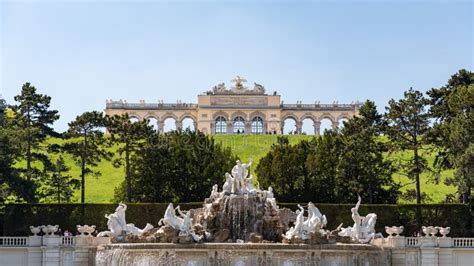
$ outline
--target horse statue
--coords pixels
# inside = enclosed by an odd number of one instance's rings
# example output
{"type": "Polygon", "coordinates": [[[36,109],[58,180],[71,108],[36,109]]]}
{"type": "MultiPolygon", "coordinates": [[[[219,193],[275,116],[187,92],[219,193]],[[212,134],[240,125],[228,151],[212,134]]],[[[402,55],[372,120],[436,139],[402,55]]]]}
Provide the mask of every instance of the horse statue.
{"type": "Polygon", "coordinates": [[[125,214],[127,209],[127,205],[122,202],[120,202],[114,213],[110,214],[106,214],[104,217],[108,219],[107,224],[109,230],[101,232],[97,235],[98,237],[109,236],[119,238],[126,234],[130,234],[136,236],[140,236],[152,229],[153,229],[153,225],[147,223],[144,229],[137,228],[133,223],[126,224],[125,214]]]}

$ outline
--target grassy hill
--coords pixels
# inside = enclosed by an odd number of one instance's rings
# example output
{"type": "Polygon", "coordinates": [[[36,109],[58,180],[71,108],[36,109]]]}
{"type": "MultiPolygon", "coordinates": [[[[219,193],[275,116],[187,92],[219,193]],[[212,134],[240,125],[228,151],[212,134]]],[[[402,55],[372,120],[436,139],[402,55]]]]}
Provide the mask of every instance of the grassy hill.
{"type": "MultiPolygon", "coordinates": [[[[86,202],[91,203],[104,203],[111,202],[114,194],[114,189],[121,183],[124,178],[124,168],[114,168],[111,162],[107,161],[103,161],[98,164],[97,169],[101,172],[101,176],[86,176],[86,202]]],[[[239,157],[244,162],[248,162],[251,158],[256,166],[260,158],[269,151],[272,144],[276,142],[277,135],[214,135],[216,141],[222,143],[223,146],[231,148],[233,153],[239,157]]],[[[421,176],[421,190],[429,195],[434,203],[444,200],[446,194],[455,192],[456,188],[452,186],[447,186],[442,183],[443,178],[439,184],[435,184],[429,181],[430,177],[426,173],[421,176]]],[[[66,162],[71,169],[69,174],[74,177],[80,178],[80,170],[71,157],[65,156],[66,162]]],[[[414,189],[415,185],[406,177],[398,174],[394,176],[396,181],[408,185],[403,186],[401,190],[414,189]]],[[[311,139],[313,136],[305,135],[288,135],[291,144],[296,143],[304,139],[311,139]]],[[[390,155],[393,159],[408,158],[408,154],[399,153],[390,155]]],[[[80,190],[75,193],[74,201],[78,203],[80,196],[80,190]]],[[[434,156],[428,153],[428,160],[430,164],[434,161],[434,156]]],[[[441,176],[446,176],[450,172],[444,171],[441,176]]],[[[60,140],[52,139],[51,142],[59,142],[60,140]]],[[[401,199],[399,203],[409,203],[401,199]]]]}

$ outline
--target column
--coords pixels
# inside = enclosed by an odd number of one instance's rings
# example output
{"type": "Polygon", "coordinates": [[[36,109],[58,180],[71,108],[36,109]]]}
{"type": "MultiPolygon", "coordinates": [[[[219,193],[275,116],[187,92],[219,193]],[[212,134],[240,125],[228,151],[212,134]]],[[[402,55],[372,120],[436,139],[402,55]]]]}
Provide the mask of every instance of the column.
{"type": "Polygon", "coordinates": [[[339,124],[338,121],[332,121],[332,129],[335,130],[337,129],[339,124]]]}
{"type": "Polygon", "coordinates": [[[233,123],[231,122],[226,122],[226,130],[227,134],[233,134],[233,123]]]}
{"type": "Polygon", "coordinates": [[[247,134],[251,134],[251,122],[247,121],[246,123],[245,121],[245,126],[244,133],[247,134]]]}
{"type": "Polygon", "coordinates": [[[195,131],[198,131],[198,123],[195,121],[193,121],[193,126],[195,131]]]}
{"type": "Polygon", "coordinates": [[[177,130],[182,130],[182,121],[175,120],[176,131],[177,130]]]}
{"type": "Polygon", "coordinates": [[[315,135],[319,135],[321,134],[320,131],[321,122],[317,121],[316,123],[315,121],[313,125],[314,129],[314,133],[315,135]]]}
{"type": "Polygon", "coordinates": [[[302,128],[303,122],[301,121],[297,121],[296,124],[296,132],[297,134],[301,134],[302,132],[302,128]]]}
{"type": "Polygon", "coordinates": [[[163,133],[164,131],[164,121],[158,121],[157,124],[158,127],[157,130],[159,133],[163,133]]]}

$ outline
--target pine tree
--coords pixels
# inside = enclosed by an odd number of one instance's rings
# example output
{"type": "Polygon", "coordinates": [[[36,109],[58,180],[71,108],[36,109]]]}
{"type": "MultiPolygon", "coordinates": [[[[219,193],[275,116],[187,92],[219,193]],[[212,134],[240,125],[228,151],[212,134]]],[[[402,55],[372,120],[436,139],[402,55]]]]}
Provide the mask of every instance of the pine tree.
{"type": "Polygon", "coordinates": [[[75,120],[69,123],[69,128],[67,134],[68,140],[64,146],[65,151],[72,155],[77,164],[80,166],[81,174],[81,203],[85,203],[85,179],[86,175],[100,175],[100,171],[94,171],[93,167],[97,166],[99,162],[103,159],[109,160],[112,156],[112,153],[106,149],[106,140],[102,131],[105,125],[105,119],[103,113],[95,111],[91,112],[86,112],[79,116],[77,116],[75,120]]]}
{"type": "Polygon", "coordinates": [[[131,122],[129,115],[126,113],[122,115],[115,115],[111,117],[107,117],[107,128],[112,137],[110,139],[113,144],[118,144],[120,145],[116,152],[121,156],[113,161],[114,166],[118,167],[125,164],[125,177],[127,189],[127,201],[131,202],[132,198],[131,175],[131,164],[130,160],[132,155],[142,146],[153,132],[153,128],[149,126],[146,120],[131,122]]]}
{"type": "Polygon", "coordinates": [[[46,178],[44,180],[40,188],[40,192],[42,200],[47,202],[56,201],[56,203],[66,202],[70,202],[74,192],[74,190],[79,188],[80,184],[79,180],[73,178],[69,175],[65,174],[71,169],[66,165],[62,156],[60,156],[47,170],[46,178]]]}
{"type": "Polygon", "coordinates": [[[428,143],[426,135],[429,130],[429,120],[430,116],[427,110],[428,101],[421,92],[411,89],[404,93],[404,98],[397,101],[391,99],[385,116],[388,124],[386,128],[386,132],[392,144],[391,151],[408,151],[412,153],[411,159],[401,162],[400,166],[402,170],[410,179],[414,180],[416,187],[416,200],[417,204],[421,204],[421,199],[420,176],[422,172],[427,171],[428,167],[427,162],[422,153],[424,146],[428,143]]]}
{"type": "Polygon", "coordinates": [[[44,164],[49,164],[49,158],[45,152],[48,147],[40,146],[48,136],[58,136],[51,126],[55,121],[59,119],[59,115],[57,110],[50,110],[51,97],[36,92],[36,88],[29,83],[25,83],[22,87],[21,94],[14,97],[14,100],[19,104],[11,106],[15,115],[13,122],[15,126],[16,143],[21,146],[26,162],[25,176],[28,181],[41,174],[41,170],[32,166],[34,161],[40,161],[44,164]]]}

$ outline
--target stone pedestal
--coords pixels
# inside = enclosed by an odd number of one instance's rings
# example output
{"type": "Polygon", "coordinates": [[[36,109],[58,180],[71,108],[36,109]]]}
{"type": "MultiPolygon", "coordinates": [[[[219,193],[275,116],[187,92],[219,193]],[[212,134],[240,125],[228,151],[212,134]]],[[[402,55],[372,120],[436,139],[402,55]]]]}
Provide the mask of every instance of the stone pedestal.
{"type": "Polygon", "coordinates": [[[421,247],[436,247],[437,245],[437,238],[435,237],[422,237],[421,240],[421,247]]]}
{"type": "Polygon", "coordinates": [[[401,248],[405,247],[406,240],[405,237],[401,236],[396,236],[392,237],[389,237],[390,242],[390,246],[393,248],[401,248]]]}
{"type": "Polygon", "coordinates": [[[45,235],[47,236],[43,236],[43,245],[46,246],[58,246],[60,245],[61,237],[56,235],[45,235]]]}
{"type": "Polygon", "coordinates": [[[42,237],[40,236],[29,236],[28,239],[28,245],[31,247],[38,247],[42,245],[42,237]]]}
{"type": "Polygon", "coordinates": [[[439,247],[451,247],[452,245],[452,238],[450,237],[439,237],[438,239],[438,243],[439,247]]]}

